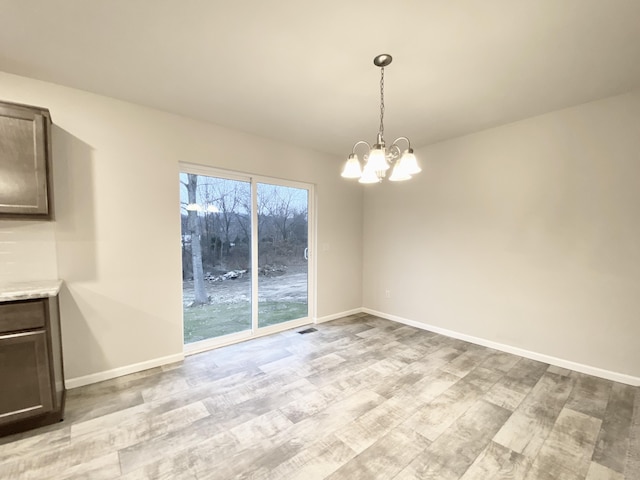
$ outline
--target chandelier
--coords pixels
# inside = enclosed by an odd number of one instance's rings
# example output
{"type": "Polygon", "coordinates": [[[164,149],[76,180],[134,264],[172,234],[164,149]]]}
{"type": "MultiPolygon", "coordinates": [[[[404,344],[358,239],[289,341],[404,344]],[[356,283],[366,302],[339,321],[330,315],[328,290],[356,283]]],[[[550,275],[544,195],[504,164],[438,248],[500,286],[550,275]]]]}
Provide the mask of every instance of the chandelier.
{"type": "Polygon", "coordinates": [[[379,183],[386,176],[387,170],[393,166],[389,181],[402,181],[411,179],[413,175],[419,173],[421,169],[418,164],[408,137],[399,137],[387,148],[384,139],[384,68],[392,62],[392,55],[382,54],[374,57],[373,64],[381,68],[380,91],[380,123],[376,143],[372,146],[365,141],[359,141],[355,143],[342,172],[341,176],[345,178],[358,178],[360,183],[379,183]],[[367,146],[363,158],[365,163],[362,169],[356,150],[360,146],[367,146]],[[406,143],[407,148],[403,150],[399,147],[399,142],[406,143]]]}

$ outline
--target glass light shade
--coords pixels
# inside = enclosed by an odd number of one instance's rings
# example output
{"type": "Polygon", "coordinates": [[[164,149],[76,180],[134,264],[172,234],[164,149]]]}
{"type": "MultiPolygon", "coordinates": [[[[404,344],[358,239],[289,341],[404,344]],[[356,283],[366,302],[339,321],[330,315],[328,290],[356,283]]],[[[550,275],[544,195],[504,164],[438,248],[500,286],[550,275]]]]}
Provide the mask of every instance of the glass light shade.
{"type": "Polygon", "coordinates": [[[362,175],[359,180],[359,183],[367,184],[380,182],[380,179],[376,173],[376,171],[371,168],[365,167],[363,171],[362,175]]]}
{"type": "Polygon", "coordinates": [[[386,171],[390,167],[387,161],[384,146],[377,144],[370,151],[366,167],[365,168],[370,168],[374,171],[386,171]]]}
{"type": "Polygon", "coordinates": [[[356,154],[350,154],[343,170],[341,176],[345,178],[360,178],[362,174],[360,163],[356,154]]]}
{"type": "Polygon", "coordinates": [[[401,167],[406,174],[413,175],[419,173],[422,171],[418,164],[415,156],[412,149],[409,149],[404,151],[400,159],[401,167]]]}
{"type": "Polygon", "coordinates": [[[412,178],[410,174],[403,168],[401,160],[399,160],[395,165],[389,178],[390,181],[403,181],[408,180],[412,178]]]}

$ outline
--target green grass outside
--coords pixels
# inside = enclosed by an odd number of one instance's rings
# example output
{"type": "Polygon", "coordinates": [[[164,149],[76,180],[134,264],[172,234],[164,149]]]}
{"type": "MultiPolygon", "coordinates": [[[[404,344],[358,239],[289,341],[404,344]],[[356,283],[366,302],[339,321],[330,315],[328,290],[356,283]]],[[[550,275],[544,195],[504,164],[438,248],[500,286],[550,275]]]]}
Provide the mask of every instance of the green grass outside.
{"type": "MultiPolygon", "coordinates": [[[[193,307],[184,307],[184,340],[185,344],[251,329],[251,304],[246,302],[230,303],[211,304],[193,307]]],[[[258,304],[258,312],[259,326],[263,327],[308,316],[307,303],[265,301],[258,304]]]]}

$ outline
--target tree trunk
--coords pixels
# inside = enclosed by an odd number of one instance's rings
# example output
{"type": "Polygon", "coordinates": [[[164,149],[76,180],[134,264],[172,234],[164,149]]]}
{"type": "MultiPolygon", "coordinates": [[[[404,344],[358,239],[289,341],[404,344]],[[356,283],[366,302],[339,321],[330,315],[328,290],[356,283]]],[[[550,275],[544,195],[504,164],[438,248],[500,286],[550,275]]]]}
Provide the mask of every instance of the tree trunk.
{"type": "MultiPolygon", "coordinates": [[[[194,282],[195,299],[192,305],[200,305],[208,303],[208,296],[205,288],[205,284],[202,259],[201,236],[201,226],[198,217],[198,212],[195,210],[188,210],[188,219],[191,238],[192,267],[194,282]]],[[[192,174],[188,174],[188,182],[187,187],[189,204],[196,204],[197,175],[192,174]]]]}

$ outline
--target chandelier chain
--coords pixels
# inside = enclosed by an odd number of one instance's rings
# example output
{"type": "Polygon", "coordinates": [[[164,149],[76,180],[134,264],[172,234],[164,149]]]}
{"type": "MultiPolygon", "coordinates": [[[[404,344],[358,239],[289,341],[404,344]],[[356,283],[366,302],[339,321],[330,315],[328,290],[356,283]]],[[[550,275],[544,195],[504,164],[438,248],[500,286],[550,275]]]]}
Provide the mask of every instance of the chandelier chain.
{"type": "Polygon", "coordinates": [[[380,119],[379,134],[384,138],[384,122],[383,124],[385,106],[384,103],[384,67],[381,67],[380,93],[381,97],[380,102],[380,119]]]}

